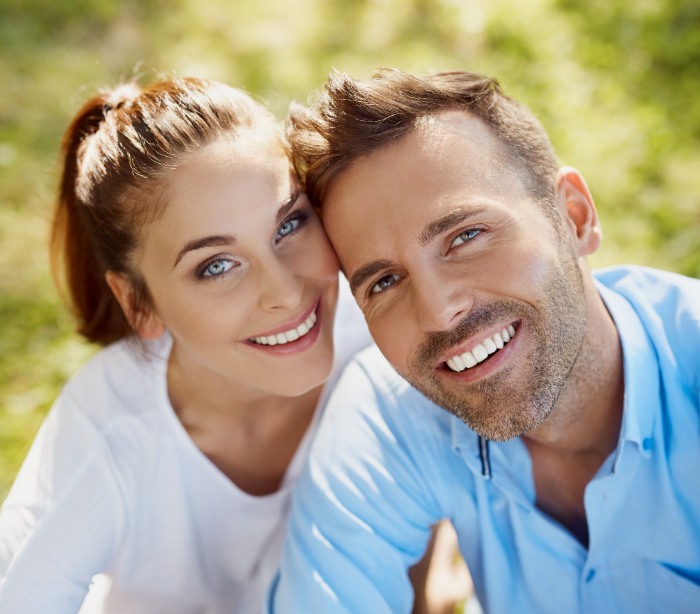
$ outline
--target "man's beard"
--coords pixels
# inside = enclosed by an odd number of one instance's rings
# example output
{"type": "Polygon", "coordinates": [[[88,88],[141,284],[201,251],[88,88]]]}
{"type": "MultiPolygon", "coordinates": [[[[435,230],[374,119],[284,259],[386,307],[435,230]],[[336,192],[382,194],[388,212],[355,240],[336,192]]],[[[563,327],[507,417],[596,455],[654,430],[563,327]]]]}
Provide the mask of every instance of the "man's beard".
{"type": "Polygon", "coordinates": [[[516,300],[502,300],[475,308],[454,329],[431,334],[418,349],[404,377],[425,396],[464,421],[467,425],[484,438],[496,441],[504,441],[519,436],[541,424],[551,413],[577,359],[585,336],[587,324],[585,298],[580,270],[572,255],[562,256],[565,261],[549,278],[535,306],[516,300]],[[439,357],[467,337],[478,339],[479,332],[499,323],[517,321],[527,325],[515,334],[526,334],[535,347],[526,355],[519,354],[517,363],[502,367],[498,372],[476,382],[461,384],[453,381],[448,387],[443,377],[439,377],[434,368],[439,357]],[[517,366],[521,375],[513,374],[517,366]]]}

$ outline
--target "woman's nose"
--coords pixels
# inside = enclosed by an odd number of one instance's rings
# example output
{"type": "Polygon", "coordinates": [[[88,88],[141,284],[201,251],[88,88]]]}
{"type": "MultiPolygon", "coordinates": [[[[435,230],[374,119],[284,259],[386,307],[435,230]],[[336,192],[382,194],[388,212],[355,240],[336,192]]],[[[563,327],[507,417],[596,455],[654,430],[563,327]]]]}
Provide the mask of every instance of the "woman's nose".
{"type": "Polygon", "coordinates": [[[302,279],[276,255],[265,261],[261,267],[260,282],[260,305],[266,311],[272,311],[281,309],[292,310],[301,305],[304,284],[302,279]]]}

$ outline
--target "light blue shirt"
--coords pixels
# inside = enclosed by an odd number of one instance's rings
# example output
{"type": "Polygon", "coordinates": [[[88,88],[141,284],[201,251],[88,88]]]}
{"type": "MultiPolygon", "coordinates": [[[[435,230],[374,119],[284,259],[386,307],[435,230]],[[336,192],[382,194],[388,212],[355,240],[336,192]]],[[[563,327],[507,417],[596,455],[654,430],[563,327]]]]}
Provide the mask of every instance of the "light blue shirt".
{"type": "Polygon", "coordinates": [[[529,455],[520,438],[501,443],[483,441],[461,421],[429,402],[397,375],[375,347],[360,354],[346,371],[331,400],[296,492],[282,567],[271,594],[270,609],[278,613],[409,613],[413,597],[406,569],[420,558],[429,538],[431,525],[443,517],[450,518],[458,533],[460,549],[470,568],[479,602],[488,613],[679,613],[700,611],[700,281],[638,267],[610,269],[596,274],[601,294],[619,330],[623,348],[625,389],[623,421],[618,445],[584,491],[590,541],[587,549],[559,524],[537,509],[529,455]]]}

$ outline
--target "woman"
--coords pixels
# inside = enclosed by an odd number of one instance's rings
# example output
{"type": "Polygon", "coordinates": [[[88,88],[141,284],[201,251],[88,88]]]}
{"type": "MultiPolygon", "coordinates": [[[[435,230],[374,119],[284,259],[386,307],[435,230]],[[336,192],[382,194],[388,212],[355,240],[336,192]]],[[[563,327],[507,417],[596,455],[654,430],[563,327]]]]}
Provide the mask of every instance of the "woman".
{"type": "Polygon", "coordinates": [[[76,116],[63,139],[64,166],[53,230],[54,265],[61,263],[82,336],[105,347],[68,383],[48,415],[8,497],[0,517],[0,612],[112,612],[225,613],[257,611],[278,560],[289,496],[331,381],[350,354],[370,341],[361,316],[348,296],[342,301],[334,364],[333,322],[338,296],[338,264],[316,215],[294,179],[274,118],[246,94],[221,84],[195,79],[176,79],[145,87],[126,85],[91,99],[76,116]]]}

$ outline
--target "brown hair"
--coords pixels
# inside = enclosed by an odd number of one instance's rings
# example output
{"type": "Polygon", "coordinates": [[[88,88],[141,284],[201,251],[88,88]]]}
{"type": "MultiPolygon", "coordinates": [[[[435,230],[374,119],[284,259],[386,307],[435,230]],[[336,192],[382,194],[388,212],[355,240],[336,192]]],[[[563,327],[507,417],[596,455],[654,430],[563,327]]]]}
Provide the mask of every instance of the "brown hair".
{"type": "Polygon", "coordinates": [[[78,320],[78,332],[89,340],[103,345],[127,336],[132,332],[126,318],[105,280],[106,270],[124,274],[131,282],[135,312],[143,314],[152,302],[143,280],[130,264],[140,239],[139,228],[159,217],[164,209],[165,177],[195,149],[225,135],[235,135],[238,128],[252,128],[262,124],[272,128],[275,124],[274,117],[245,93],[220,83],[194,78],[175,78],[142,87],[132,82],[100,93],[85,103],[69,125],[62,142],[63,166],[51,237],[51,253],[54,276],[60,288],[64,280],[68,290],[67,300],[78,320]]]}
{"type": "Polygon", "coordinates": [[[551,202],[558,165],[552,146],[542,126],[526,107],[504,95],[495,79],[463,71],[445,72],[419,77],[394,69],[382,69],[368,81],[353,80],[346,73],[332,72],[318,102],[310,109],[294,103],[291,107],[287,135],[290,142],[292,161],[314,205],[320,207],[331,180],[354,160],[402,136],[412,129],[420,118],[445,110],[458,109],[475,115],[488,125],[502,145],[506,157],[520,173],[527,187],[536,198],[551,202]]]}

